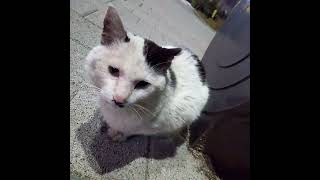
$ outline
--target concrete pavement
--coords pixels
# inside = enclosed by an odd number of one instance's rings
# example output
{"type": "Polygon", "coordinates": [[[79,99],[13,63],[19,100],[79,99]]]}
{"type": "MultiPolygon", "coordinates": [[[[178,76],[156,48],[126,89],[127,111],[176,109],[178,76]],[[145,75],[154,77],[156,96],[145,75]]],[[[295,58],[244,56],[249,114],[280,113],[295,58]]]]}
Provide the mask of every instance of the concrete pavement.
{"type": "Polygon", "coordinates": [[[100,123],[101,115],[97,109],[96,96],[94,89],[89,86],[84,75],[83,66],[84,59],[89,50],[100,42],[100,36],[102,29],[102,22],[108,6],[111,3],[118,11],[127,30],[150,39],[161,45],[174,45],[186,47],[194,51],[201,58],[215,33],[206,25],[193,14],[193,9],[180,0],[115,0],[111,1],[103,0],[71,0],[70,19],[70,95],[71,99],[70,104],[70,125],[71,129],[70,140],[70,153],[71,159],[70,166],[72,179],[218,179],[210,171],[202,158],[195,158],[186,146],[186,142],[174,141],[166,138],[146,137],[139,136],[134,137],[123,143],[112,143],[106,136],[106,129],[105,125],[100,123]]]}

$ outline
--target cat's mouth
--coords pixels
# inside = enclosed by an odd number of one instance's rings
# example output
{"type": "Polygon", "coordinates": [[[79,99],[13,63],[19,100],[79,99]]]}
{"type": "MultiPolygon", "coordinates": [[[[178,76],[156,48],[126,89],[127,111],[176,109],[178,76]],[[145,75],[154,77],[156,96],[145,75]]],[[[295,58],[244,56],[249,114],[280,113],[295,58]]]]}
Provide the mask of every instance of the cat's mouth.
{"type": "Polygon", "coordinates": [[[126,105],[126,103],[118,102],[114,99],[111,100],[104,96],[101,96],[101,100],[102,100],[104,104],[107,104],[114,107],[120,108],[124,108],[126,105]]]}
{"type": "Polygon", "coordinates": [[[112,102],[117,106],[121,108],[125,107],[124,106],[124,103],[118,102],[113,99],[112,102]]]}

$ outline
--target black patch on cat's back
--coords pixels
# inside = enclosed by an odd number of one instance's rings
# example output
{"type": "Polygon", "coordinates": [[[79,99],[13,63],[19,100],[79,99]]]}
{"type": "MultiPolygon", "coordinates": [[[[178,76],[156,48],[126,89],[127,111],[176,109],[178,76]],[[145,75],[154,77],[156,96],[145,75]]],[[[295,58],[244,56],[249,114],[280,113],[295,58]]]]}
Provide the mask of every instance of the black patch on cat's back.
{"type": "Polygon", "coordinates": [[[180,53],[182,49],[180,48],[173,48],[171,49],[163,48],[159,46],[151,40],[145,39],[144,41],[143,54],[146,58],[146,61],[149,66],[153,68],[158,72],[163,73],[167,71],[171,64],[171,62],[174,58],[176,56],[180,53]]]}
{"type": "Polygon", "coordinates": [[[196,66],[198,71],[201,82],[204,83],[206,82],[206,75],[204,67],[202,63],[199,59],[197,55],[193,54],[191,57],[195,60],[197,61],[197,62],[196,66]]]}
{"type": "Polygon", "coordinates": [[[173,70],[171,69],[173,68],[169,68],[170,78],[170,84],[169,85],[174,88],[176,88],[177,84],[177,81],[176,76],[173,70]]]}

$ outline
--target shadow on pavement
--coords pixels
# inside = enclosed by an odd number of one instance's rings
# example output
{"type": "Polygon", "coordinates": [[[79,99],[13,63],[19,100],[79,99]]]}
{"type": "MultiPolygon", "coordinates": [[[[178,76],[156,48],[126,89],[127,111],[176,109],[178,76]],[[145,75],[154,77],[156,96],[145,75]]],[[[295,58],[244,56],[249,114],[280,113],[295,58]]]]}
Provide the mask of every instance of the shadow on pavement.
{"type": "Polygon", "coordinates": [[[96,111],[95,116],[88,122],[81,125],[77,132],[77,138],[81,143],[87,158],[87,160],[92,168],[99,174],[104,174],[112,171],[122,167],[128,164],[136,159],[141,157],[157,159],[163,159],[168,157],[172,157],[175,155],[177,147],[181,145],[184,141],[178,138],[157,137],[153,136],[135,136],[131,137],[124,142],[115,142],[111,141],[107,135],[107,131],[108,127],[105,123],[101,122],[102,117],[98,110],[96,111]],[[152,145],[152,152],[150,152],[150,148],[152,145]]]}

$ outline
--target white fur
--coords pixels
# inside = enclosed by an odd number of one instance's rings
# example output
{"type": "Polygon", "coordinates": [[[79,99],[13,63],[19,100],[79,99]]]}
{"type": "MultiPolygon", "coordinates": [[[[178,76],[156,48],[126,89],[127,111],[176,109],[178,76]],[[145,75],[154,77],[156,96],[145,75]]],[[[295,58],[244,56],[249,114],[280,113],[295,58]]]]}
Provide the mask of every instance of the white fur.
{"type": "MultiPolygon", "coordinates": [[[[109,46],[100,45],[93,48],[89,53],[86,59],[85,68],[91,80],[97,87],[101,88],[100,97],[100,101],[101,111],[109,127],[124,134],[126,136],[138,134],[151,134],[168,133],[178,130],[184,126],[190,124],[198,118],[208,99],[209,93],[208,87],[204,84],[200,80],[196,65],[196,60],[192,59],[191,52],[184,50],[172,60],[171,68],[175,75],[177,84],[175,88],[169,85],[168,79],[170,79],[156,73],[147,65],[143,53],[144,39],[129,33],[130,43],[123,43],[117,42],[109,46]],[[124,108],[120,108],[114,105],[111,98],[116,95],[127,97],[128,104],[124,108]],[[144,80],[152,84],[147,89],[134,89],[136,80],[144,80]],[[116,78],[110,75],[108,68],[109,65],[120,69],[120,77],[116,78]]],[[[170,77],[169,71],[166,77],[170,77]]],[[[165,48],[175,48],[167,46],[165,48]]]]}

